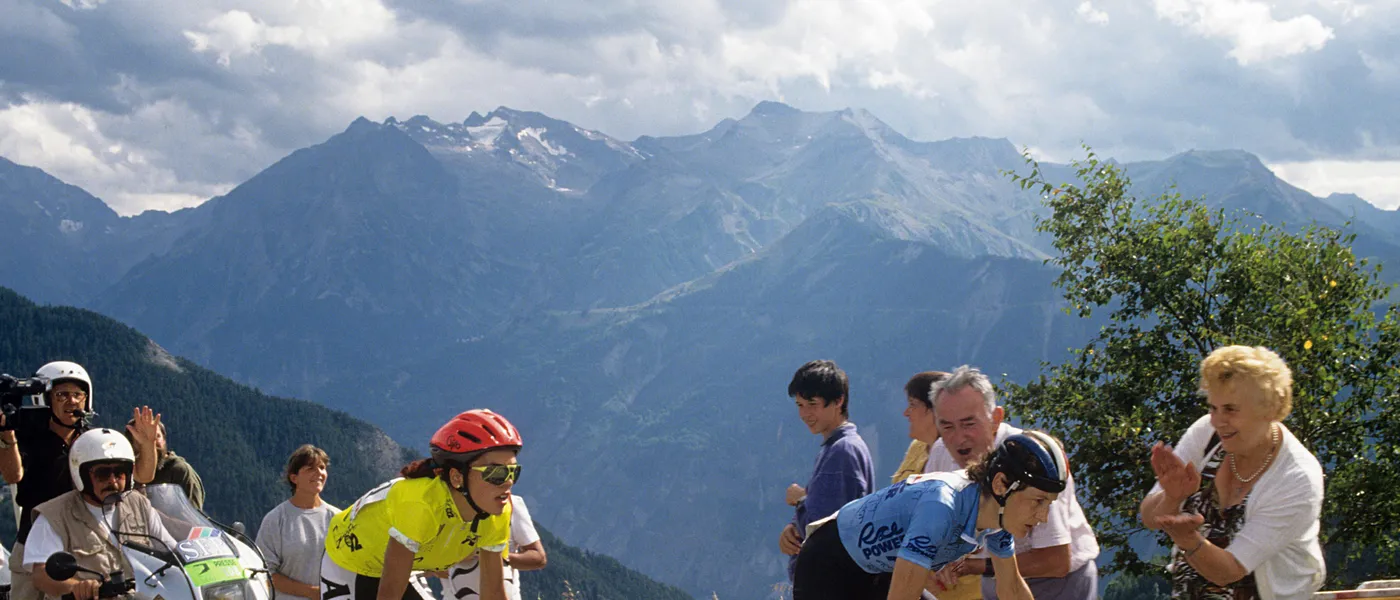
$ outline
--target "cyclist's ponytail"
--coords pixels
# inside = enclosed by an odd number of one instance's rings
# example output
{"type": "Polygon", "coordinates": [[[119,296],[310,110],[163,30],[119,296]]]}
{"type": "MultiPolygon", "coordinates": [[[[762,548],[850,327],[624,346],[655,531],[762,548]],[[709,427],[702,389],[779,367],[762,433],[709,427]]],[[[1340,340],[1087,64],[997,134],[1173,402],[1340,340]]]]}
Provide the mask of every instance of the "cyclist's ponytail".
{"type": "Polygon", "coordinates": [[[992,472],[989,457],[983,457],[983,458],[970,460],[965,469],[967,478],[980,487],[982,495],[990,497],[994,495],[992,491],[992,483],[995,473],[992,472]]]}
{"type": "Polygon", "coordinates": [[[400,475],[405,478],[412,479],[430,477],[436,477],[440,472],[441,467],[431,458],[425,458],[410,463],[401,469],[400,475]]]}

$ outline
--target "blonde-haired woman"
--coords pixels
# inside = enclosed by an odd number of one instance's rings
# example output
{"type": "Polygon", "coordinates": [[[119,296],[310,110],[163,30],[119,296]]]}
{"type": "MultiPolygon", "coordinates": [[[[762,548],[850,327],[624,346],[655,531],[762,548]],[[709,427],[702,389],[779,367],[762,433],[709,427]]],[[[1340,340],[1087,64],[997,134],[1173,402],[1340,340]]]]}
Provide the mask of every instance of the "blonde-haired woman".
{"type": "Polygon", "coordinates": [[[1150,529],[1166,531],[1174,543],[1170,567],[1174,600],[1306,600],[1321,586],[1326,572],[1318,537],[1323,491],[1323,472],[1317,459],[1282,423],[1292,409],[1292,377],[1290,369],[1276,353],[1264,347],[1230,346],[1219,348],[1204,359],[1200,367],[1200,388],[1207,398],[1209,413],[1189,427],[1174,450],[1160,442],[1152,448],[1151,462],[1158,482],[1141,504],[1142,522],[1150,529]]]}

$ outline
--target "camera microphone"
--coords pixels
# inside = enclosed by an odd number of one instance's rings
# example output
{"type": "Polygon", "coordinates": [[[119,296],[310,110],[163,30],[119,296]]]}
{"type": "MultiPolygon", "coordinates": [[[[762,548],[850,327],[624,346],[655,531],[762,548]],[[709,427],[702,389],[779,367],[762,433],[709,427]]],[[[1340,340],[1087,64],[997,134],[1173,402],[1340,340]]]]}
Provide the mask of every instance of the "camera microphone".
{"type": "Polygon", "coordinates": [[[76,421],[75,425],[81,425],[81,427],[85,428],[89,427],[92,419],[98,415],[96,412],[83,410],[84,409],[76,409],[69,412],[74,416],[76,421]]]}

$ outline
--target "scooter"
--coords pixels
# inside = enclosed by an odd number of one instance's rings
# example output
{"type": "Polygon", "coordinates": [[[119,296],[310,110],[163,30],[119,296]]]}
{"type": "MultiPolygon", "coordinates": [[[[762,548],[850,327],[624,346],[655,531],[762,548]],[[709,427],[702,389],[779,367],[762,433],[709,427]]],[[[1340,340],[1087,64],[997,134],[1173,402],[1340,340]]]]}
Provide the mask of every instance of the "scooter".
{"type": "MultiPolygon", "coordinates": [[[[158,538],[125,532],[116,532],[119,538],[136,538],[123,541],[122,552],[132,567],[134,577],[124,580],[120,572],[112,574],[95,573],[104,583],[99,594],[102,598],[127,597],[143,600],[272,600],[274,596],[271,579],[265,560],[255,544],[244,535],[240,524],[230,527],[215,522],[192,504],[179,486],[172,484],[148,485],[143,492],[160,515],[164,527],[177,542],[173,549],[158,538]]],[[[57,553],[46,562],[46,574],[55,581],[71,579],[80,570],[70,554],[57,553]]]]}

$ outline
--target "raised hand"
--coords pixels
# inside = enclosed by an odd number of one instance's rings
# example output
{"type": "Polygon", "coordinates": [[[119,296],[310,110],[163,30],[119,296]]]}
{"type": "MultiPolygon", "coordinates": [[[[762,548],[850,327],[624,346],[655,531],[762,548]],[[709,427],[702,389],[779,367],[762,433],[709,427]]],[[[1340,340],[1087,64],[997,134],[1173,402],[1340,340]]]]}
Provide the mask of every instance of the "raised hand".
{"type": "Polygon", "coordinates": [[[1155,476],[1168,498],[1174,502],[1179,502],[1185,499],[1198,490],[1201,482],[1200,474],[1192,463],[1183,460],[1173,452],[1172,447],[1159,441],[1151,449],[1151,463],[1155,476]]]}
{"type": "Polygon", "coordinates": [[[133,408],[133,425],[128,425],[127,429],[140,447],[146,450],[153,450],[159,434],[161,415],[155,412],[148,406],[133,408]]]}

